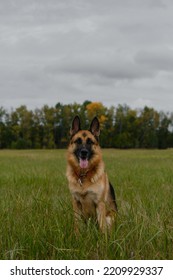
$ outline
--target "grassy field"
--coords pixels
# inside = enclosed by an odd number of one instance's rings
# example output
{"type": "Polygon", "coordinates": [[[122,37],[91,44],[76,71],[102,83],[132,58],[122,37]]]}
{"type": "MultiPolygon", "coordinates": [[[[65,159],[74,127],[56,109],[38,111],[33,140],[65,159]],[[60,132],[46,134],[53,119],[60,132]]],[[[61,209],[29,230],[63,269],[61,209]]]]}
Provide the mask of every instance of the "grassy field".
{"type": "Polygon", "coordinates": [[[8,151],[0,151],[0,259],[116,259],[173,259],[173,150],[160,151],[156,150],[104,150],[103,153],[107,171],[116,191],[119,212],[115,228],[110,237],[103,236],[94,224],[90,223],[81,229],[80,234],[76,237],[73,231],[73,215],[70,196],[65,175],[66,161],[65,150],[8,151]]]}

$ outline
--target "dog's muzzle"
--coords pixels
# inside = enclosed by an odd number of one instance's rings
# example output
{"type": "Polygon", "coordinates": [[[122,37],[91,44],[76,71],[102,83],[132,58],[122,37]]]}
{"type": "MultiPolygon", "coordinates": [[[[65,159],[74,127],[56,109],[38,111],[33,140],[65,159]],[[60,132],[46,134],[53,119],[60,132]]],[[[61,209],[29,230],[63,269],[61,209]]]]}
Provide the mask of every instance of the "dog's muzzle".
{"type": "Polygon", "coordinates": [[[89,153],[87,149],[86,148],[82,148],[80,151],[79,156],[79,164],[82,169],[86,169],[88,166],[89,161],[88,163],[88,161],[89,153]]]}

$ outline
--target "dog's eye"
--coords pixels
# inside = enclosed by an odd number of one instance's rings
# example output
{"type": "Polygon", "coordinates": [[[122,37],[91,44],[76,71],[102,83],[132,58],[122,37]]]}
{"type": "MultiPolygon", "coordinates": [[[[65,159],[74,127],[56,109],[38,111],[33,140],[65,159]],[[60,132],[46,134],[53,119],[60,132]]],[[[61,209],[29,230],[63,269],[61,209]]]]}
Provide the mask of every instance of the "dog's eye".
{"type": "Polygon", "coordinates": [[[82,144],[82,139],[81,138],[77,138],[75,142],[75,143],[79,145],[82,144]]]}
{"type": "Polygon", "coordinates": [[[94,144],[94,143],[89,137],[87,140],[87,144],[90,145],[94,144]]]}

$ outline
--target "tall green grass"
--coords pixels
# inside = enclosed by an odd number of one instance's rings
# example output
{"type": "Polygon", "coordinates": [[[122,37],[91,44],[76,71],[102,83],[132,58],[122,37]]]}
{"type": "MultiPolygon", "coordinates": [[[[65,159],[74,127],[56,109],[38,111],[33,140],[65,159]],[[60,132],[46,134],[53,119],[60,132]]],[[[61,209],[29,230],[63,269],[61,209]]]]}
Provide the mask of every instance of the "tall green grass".
{"type": "Polygon", "coordinates": [[[119,211],[115,227],[109,237],[100,233],[95,225],[89,221],[87,226],[83,224],[77,237],[73,232],[73,214],[70,196],[65,175],[66,161],[65,150],[5,151],[0,151],[0,259],[100,259],[173,259],[173,150],[160,151],[156,150],[104,150],[103,155],[110,180],[115,187],[119,211]]]}

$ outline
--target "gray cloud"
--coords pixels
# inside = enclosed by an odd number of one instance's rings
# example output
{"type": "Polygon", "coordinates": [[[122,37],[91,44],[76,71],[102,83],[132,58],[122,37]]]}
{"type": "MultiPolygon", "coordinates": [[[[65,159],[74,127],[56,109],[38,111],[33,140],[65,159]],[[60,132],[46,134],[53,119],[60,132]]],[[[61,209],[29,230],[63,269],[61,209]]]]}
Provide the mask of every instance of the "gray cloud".
{"type": "Polygon", "coordinates": [[[86,54],[81,56],[79,55],[72,58],[66,58],[47,68],[47,70],[54,74],[58,72],[68,73],[87,76],[88,77],[94,77],[102,79],[105,78],[105,79],[122,80],[129,80],[153,77],[154,71],[150,69],[145,65],[139,61],[141,63],[138,63],[138,58],[136,61],[129,57],[125,57],[124,55],[114,55],[110,56],[109,53],[104,55],[100,55],[96,53],[97,54],[86,54]]]}
{"type": "Polygon", "coordinates": [[[57,102],[82,102],[87,99],[102,101],[107,105],[117,105],[117,103],[126,103],[132,106],[142,106],[146,104],[160,109],[173,110],[172,96],[173,88],[172,82],[173,70],[173,39],[172,35],[173,25],[173,4],[171,0],[124,0],[66,0],[62,1],[52,0],[48,1],[44,0],[33,1],[17,0],[1,0],[0,9],[0,74],[1,78],[0,85],[0,105],[7,107],[17,106],[25,104],[33,108],[46,104],[53,105],[57,102]]]}
{"type": "Polygon", "coordinates": [[[173,49],[165,47],[166,48],[158,49],[156,48],[154,49],[142,51],[136,54],[136,61],[145,67],[145,66],[158,72],[160,71],[173,72],[173,49]]]}

